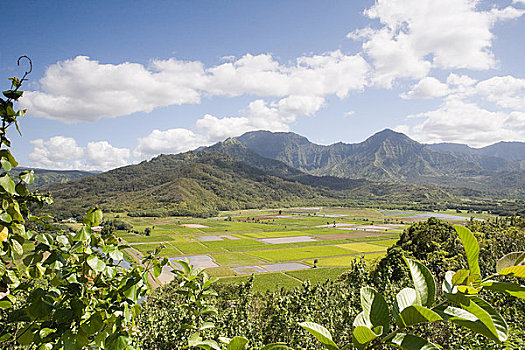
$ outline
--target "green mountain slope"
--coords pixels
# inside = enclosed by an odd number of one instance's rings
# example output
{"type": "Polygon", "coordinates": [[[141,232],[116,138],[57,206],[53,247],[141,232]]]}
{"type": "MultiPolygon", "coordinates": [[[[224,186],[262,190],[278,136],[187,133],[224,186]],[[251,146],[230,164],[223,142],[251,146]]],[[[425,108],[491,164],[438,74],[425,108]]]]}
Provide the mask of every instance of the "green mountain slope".
{"type": "Polygon", "coordinates": [[[390,203],[405,202],[432,203],[436,201],[451,198],[446,192],[429,187],[398,184],[383,184],[366,181],[312,176],[292,168],[281,162],[262,157],[236,142],[230,141],[218,145],[213,149],[194,151],[176,155],[161,155],[149,161],[116,169],[97,175],[63,184],[54,184],[47,187],[55,199],[54,212],[67,216],[75,215],[96,204],[107,210],[129,212],[133,215],[183,215],[206,216],[216,214],[218,210],[225,210],[282,206],[307,205],[349,204],[364,200],[377,200],[390,203]]]}
{"type": "Polygon", "coordinates": [[[72,180],[78,179],[83,177],[90,176],[97,174],[99,172],[92,172],[76,170],[62,170],[38,169],[33,169],[22,167],[13,168],[11,172],[16,175],[17,174],[27,170],[33,170],[35,174],[35,181],[32,186],[37,188],[41,187],[55,183],[65,183],[72,180]]]}
{"type": "Polygon", "coordinates": [[[525,187],[525,173],[520,162],[493,156],[476,154],[469,152],[458,152],[456,146],[446,146],[439,150],[417,142],[400,133],[387,129],[372,136],[363,142],[355,144],[339,143],[327,146],[313,144],[303,137],[292,133],[273,133],[265,131],[258,131],[247,133],[237,138],[239,142],[260,155],[282,161],[289,165],[316,175],[326,175],[356,179],[365,178],[369,180],[468,188],[493,193],[520,195],[525,187]]]}

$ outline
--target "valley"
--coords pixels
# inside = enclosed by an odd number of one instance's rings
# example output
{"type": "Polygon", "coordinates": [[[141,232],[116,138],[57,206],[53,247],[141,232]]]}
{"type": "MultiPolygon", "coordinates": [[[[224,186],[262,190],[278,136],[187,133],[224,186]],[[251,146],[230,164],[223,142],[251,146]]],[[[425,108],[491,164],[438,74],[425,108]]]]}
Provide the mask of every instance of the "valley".
{"type": "MultiPolygon", "coordinates": [[[[329,279],[334,280],[350,266],[354,260],[363,257],[368,265],[372,265],[386,254],[386,250],[395,243],[404,229],[412,223],[425,220],[429,217],[435,217],[454,223],[463,223],[471,218],[472,214],[449,211],[437,213],[410,211],[383,210],[367,208],[310,207],[267,210],[249,210],[221,212],[220,216],[204,219],[185,217],[132,217],[112,214],[114,222],[125,222],[133,227],[127,230],[117,230],[118,237],[130,247],[130,257],[140,260],[147,252],[162,244],[166,247],[159,253],[169,258],[169,262],[155,282],[159,285],[167,283],[173,279],[172,269],[180,268],[176,261],[185,258],[196,267],[204,268],[209,275],[221,278],[218,283],[238,283],[246,280],[255,273],[254,288],[259,291],[295,288],[307,279],[312,283],[322,283],[329,279]]],[[[493,216],[486,213],[473,215],[479,220],[493,216]]]]}

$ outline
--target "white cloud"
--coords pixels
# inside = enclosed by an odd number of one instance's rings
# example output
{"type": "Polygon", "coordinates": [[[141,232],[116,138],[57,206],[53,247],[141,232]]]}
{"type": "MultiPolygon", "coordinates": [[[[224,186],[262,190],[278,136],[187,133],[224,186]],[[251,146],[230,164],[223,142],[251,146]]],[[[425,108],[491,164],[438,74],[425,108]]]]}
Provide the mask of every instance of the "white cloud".
{"type": "Polygon", "coordinates": [[[282,65],[269,54],[252,55],[248,54],[234,61],[207,68],[199,61],[188,62],[174,59],[162,60],[155,60],[147,67],[137,63],[103,64],[83,56],[57,63],[49,67],[40,82],[41,91],[27,91],[20,101],[22,108],[28,108],[34,115],[69,123],[80,121],[93,122],[105,117],[112,118],[142,111],[149,112],[158,107],[194,103],[199,103],[202,95],[218,95],[235,96],[250,94],[265,97],[310,96],[322,97],[334,94],[343,99],[351,90],[364,89],[370,65],[359,55],[349,56],[338,50],[320,55],[298,57],[295,64],[282,65]]]}
{"type": "Polygon", "coordinates": [[[473,90],[472,93],[485,97],[490,101],[495,103],[501,107],[512,109],[525,110],[525,79],[521,79],[510,76],[504,76],[500,77],[495,77],[479,82],[473,90]]]}
{"type": "Polygon", "coordinates": [[[123,166],[128,164],[130,155],[130,150],[125,148],[120,148],[114,147],[106,141],[102,141],[98,142],[90,142],[87,144],[86,151],[87,161],[89,165],[95,169],[105,170],[123,166]]]}
{"type": "Polygon", "coordinates": [[[524,129],[518,130],[514,128],[515,126],[523,121],[522,116],[514,114],[509,114],[499,111],[494,112],[480,107],[476,103],[467,102],[455,97],[448,97],[442,106],[435,110],[427,112],[409,116],[409,118],[424,118],[423,122],[409,129],[404,125],[398,127],[398,129],[406,131],[408,135],[421,142],[427,143],[446,142],[451,142],[464,143],[474,147],[479,147],[494,143],[503,140],[513,141],[520,140],[525,140],[524,129]]]}
{"type": "Polygon", "coordinates": [[[312,115],[320,109],[324,102],[324,98],[315,96],[289,96],[278,101],[267,104],[264,100],[256,100],[250,103],[247,109],[241,112],[243,116],[218,118],[209,114],[196,121],[196,128],[205,133],[210,141],[219,141],[229,137],[238,136],[246,132],[256,130],[285,131],[289,131],[290,128],[289,124],[294,122],[297,116],[312,115]]]}
{"type": "Polygon", "coordinates": [[[426,76],[431,68],[456,69],[461,68],[479,70],[494,68],[497,63],[491,50],[494,36],[491,30],[497,21],[521,17],[525,11],[511,6],[500,9],[493,9],[486,11],[477,10],[478,0],[378,0],[372,7],[365,11],[365,15],[380,22],[380,27],[376,29],[366,28],[349,33],[348,38],[363,40],[363,50],[372,60],[375,70],[373,80],[378,86],[391,87],[394,80],[398,78],[420,79],[426,76]]]}
{"type": "Polygon", "coordinates": [[[149,135],[138,139],[138,145],[133,152],[133,156],[138,159],[146,159],[159,154],[163,153],[165,154],[178,153],[191,150],[201,146],[205,146],[211,144],[205,136],[196,134],[189,130],[180,128],[163,130],[154,129],[149,135]]]}
{"type": "Polygon", "coordinates": [[[345,111],[344,116],[351,116],[355,114],[357,112],[353,111],[349,111],[347,112],[346,113],[345,111]]]}
{"type": "Polygon", "coordinates": [[[34,115],[69,123],[77,121],[95,121],[104,117],[115,117],[141,111],[151,112],[156,107],[189,103],[199,103],[200,95],[197,90],[203,83],[203,66],[197,62],[187,62],[171,60],[163,61],[154,61],[150,70],[139,64],[126,62],[118,65],[103,64],[84,56],[79,56],[74,59],[56,63],[47,69],[45,75],[40,81],[42,92],[26,92],[20,101],[22,108],[28,108],[34,115]]]}
{"type": "Polygon", "coordinates": [[[405,94],[402,94],[401,97],[405,99],[420,98],[428,99],[433,98],[445,96],[448,92],[448,88],[447,84],[441,83],[438,79],[431,77],[425,77],[412,87],[411,91],[405,94]]]}
{"type": "Polygon", "coordinates": [[[110,145],[107,141],[91,142],[85,148],[78,145],[75,139],[69,137],[59,136],[55,136],[46,141],[42,139],[37,139],[30,142],[33,146],[33,150],[29,157],[34,166],[42,168],[68,170],[74,169],[87,170],[106,170],[121,166],[128,164],[128,159],[130,155],[130,150],[123,148],[117,148],[110,145]]]}
{"type": "Polygon", "coordinates": [[[50,169],[74,169],[80,163],[76,163],[76,161],[84,156],[84,149],[78,146],[75,139],[62,136],[55,136],[46,141],[40,139],[32,140],[31,143],[33,146],[33,152],[28,156],[35,166],[50,169]]]}

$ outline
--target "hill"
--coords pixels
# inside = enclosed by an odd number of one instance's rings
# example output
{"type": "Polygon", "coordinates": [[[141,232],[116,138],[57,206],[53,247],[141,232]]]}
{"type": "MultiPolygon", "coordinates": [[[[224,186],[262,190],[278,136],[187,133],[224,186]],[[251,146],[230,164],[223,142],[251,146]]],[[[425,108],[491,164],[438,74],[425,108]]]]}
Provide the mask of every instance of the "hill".
{"type": "Polygon", "coordinates": [[[100,172],[93,172],[77,170],[60,170],[40,169],[38,168],[34,169],[23,167],[17,167],[13,168],[11,172],[16,176],[17,174],[27,170],[33,170],[35,174],[35,180],[32,186],[36,188],[43,187],[55,183],[65,183],[77,179],[97,174],[100,172]]]}
{"type": "Polygon", "coordinates": [[[372,200],[388,203],[402,202],[433,203],[438,200],[452,199],[446,192],[431,187],[384,183],[375,183],[365,180],[355,180],[330,177],[319,177],[306,174],[279,161],[265,158],[248,149],[235,140],[228,140],[209,149],[173,155],[162,155],[136,165],[131,165],[63,184],[54,184],[45,188],[52,193],[56,202],[53,211],[67,217],[80,213],[90,206],[96,204],[107,210],[128,212],[132,215],[177,215],[210,216],[221,210],[303,205],[355,204],[359,201],[372,200]]]}

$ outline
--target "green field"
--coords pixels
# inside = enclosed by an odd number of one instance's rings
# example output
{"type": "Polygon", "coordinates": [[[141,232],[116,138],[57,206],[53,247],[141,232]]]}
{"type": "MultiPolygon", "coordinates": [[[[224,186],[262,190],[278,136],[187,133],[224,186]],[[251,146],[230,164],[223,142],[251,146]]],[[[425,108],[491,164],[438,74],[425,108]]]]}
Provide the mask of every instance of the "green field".
{"type": "Polygon", "coordinates": [[[255,288],[259,290],[282,288],[293,288],[307,279],[315,283],[321,283],[329,279],[336,279],[351,263],[354,259],[364,256],[365,260],[373,263],[385,255],[387,249],[396,243],[400,233],[410,222],[426,220],[410,217],[419,213],[412,211],[402,213],[393,211],[383,213],[376,209],[356,208],[322,208],[318,210],[293,208],[277,210],[250,210],[223,212],[216,218],[166,217],[129,217],[123,216],[119,218],[133,225],[133,231],[141,233],[118,231],[119,237],[141,255],[155,248],[161,241],[165,246],[160,255],[170,257],[188,257],[200,262],[195,266],[206,268],[209,274],[221,278],[221,283],[247,280],[251,273],[255,273],[255,288]],[[271,244],[263,240],[269,238],[282,238],[282,243],[271,244]],[[297,241],[299,237],[310,237],[308,242],[297,241]],[[146,228],[150,228],[150,235],[146,237],[143,233],[146,228]],[[317,269],[313,269],[314,259],[318,259],[317,269]],[[272,265],[286,263],[283,268],[272,265]],[[296,266],[287,272],[286,266],[296,266]]]}

